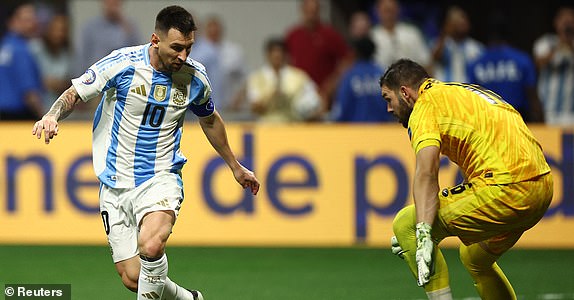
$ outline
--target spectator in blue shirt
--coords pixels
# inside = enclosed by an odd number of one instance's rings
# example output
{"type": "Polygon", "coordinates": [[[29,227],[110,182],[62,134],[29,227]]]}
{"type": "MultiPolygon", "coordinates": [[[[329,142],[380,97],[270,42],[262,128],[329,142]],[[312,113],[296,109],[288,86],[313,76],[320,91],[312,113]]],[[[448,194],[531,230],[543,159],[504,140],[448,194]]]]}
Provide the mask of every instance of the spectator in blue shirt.
{"type": "Polygon", "coordinates": [[[337,90],[335,99],[331,113],[331,120],[338,122],[382,122],[393,121],[391,114],[387,114],[387,106],[380,93],[380,87],[377,82],[384,71],[378,64],[374,62],[375,45],[369,37],[365,36],[357,39],[352,42],[356,60],[350,68],[343,75],[337,90]]]}
{"type": "Polygon", "coordinates": [[[530,56],[526,53],[514,48],[506,42],[507,30],[507,25],[503,14],[492,14],[488,22],[489,32],[489,42],[488,47],[482,55],[473,63],[469,65],[468,74],[469,82],[478,84],[497,93],[513,106],[522,116],[526,122],[544,122],[544,116],[541,102],[537,93],[537,88],[536,69],[533,61],[530,56]]]}
{"type": "Polygon", "coordinates": [[[7,27],[7,31],[0,41],[0,120],[4,121],[19,120],[35,120],[41,117],[43,113],[43,108],[40,95],[42,88],[42,83],[39,69],[32,53],[28,45],[28,40],[35,35],[37,26],[35,7],[30,3],[24,1],[18,2],[8,9],[7,27]]]}

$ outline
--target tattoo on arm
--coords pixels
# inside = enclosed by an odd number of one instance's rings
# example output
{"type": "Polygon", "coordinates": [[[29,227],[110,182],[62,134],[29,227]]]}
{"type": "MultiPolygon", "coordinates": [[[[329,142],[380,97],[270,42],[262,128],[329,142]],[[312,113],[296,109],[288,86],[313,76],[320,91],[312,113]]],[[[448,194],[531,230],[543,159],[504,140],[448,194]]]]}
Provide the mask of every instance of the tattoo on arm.
{"type": "Polygon", "coordinates": [[[73,110],[75,105],[80,99],[80,97],[74,87],[72,86],[62,93],[62,94],[54,103],[46,115],[50,115],[54,116],[59,120],[63,119],[70,115],[73,110]]]}

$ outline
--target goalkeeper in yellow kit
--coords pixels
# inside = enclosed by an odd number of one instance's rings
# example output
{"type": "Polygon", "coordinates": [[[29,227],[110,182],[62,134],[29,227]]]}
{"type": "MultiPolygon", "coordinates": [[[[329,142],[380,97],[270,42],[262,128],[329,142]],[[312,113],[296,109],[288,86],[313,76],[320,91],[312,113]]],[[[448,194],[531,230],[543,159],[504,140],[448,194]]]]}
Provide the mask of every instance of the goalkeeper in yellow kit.
{"type": "Polygon", "coordinates": [[[553,191],[552,176],[540,146],[515,109],[496,94],[478,86],[459,83],[445,83],[431,78],[421,65],[406,59],[401,59],[390,66],[380,80],[382,96],[388,104],[388,110],[407,128],[416,157],[416,167],[413,186],[414,206],[407,206],[396,215],[393,225],[392,251],[404,259],[416,278],[419,286],[423,286],[429,299],[452,299],[449,283],[447,265],[437,245],[447,236],[458,236],[462,242],[460,249],[461,261],[472,277],[481,299],[516,299],[515,293],[509,281],[496,263],[497,259],[517,242],[523,232],[535,225],[543,216],[551,202],[553,191]],[[438,175],[440,154],[445,155],[459,166],[465,177],[465,182],[457,186],[439,190],[438,175]]]}

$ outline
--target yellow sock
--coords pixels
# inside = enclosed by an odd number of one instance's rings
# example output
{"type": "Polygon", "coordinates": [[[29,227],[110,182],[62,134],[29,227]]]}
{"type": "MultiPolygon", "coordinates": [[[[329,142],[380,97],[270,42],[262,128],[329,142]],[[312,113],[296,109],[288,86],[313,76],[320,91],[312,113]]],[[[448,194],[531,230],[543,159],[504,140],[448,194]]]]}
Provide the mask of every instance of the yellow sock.
{"type": "Polygon", "coordinates": [[[514,291],[509,281],[495,261],[500,257],[487,252],[477,243],[469,246],[461,245],[460,250],[460,257],[463,264],[475,282],[475,286],[481,298],[485,300],[513,300],[517,299],[514,291]]]}
{"type": "MultiPolygon", "coordinates": [[[[404,258],[408,265],[415,279],[418,275],[415,254],[416,256],[416,236],[415,232],[416,216],[416,212],[414,206],[411,205],[404,208],[398,212],[393,222],[393,230],[402,249],[408,251],[404,254],[404,258]]],[[[435,291],[450,291],[449,286],[449,277],[447,264],[440,249],[435,244],[434,253],[434,273],[431,277],[429,282],[424,287],[428,295],[435,291]]]]}

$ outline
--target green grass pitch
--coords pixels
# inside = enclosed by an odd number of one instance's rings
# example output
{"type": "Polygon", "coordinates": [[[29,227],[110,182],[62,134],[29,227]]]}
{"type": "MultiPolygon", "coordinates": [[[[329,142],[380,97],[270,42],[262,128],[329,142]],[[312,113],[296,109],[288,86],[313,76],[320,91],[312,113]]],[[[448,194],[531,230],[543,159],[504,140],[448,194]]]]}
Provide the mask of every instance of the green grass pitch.
{"type": "MultiPolygon", "coordinates": [[[[169,269],[170,278],[184,286],[200,289],[207,300],[276,300],[308,299],[313,300],[354,299],[358,300],[379,299],[426,299],[423,290],[417,287],[403,262],[385,249],[356,247],[346,248],[281,248],[193,247],[168,247],[169,269]]],[[[0,283],[70,283],[72,287],[72,299],[135,299],[135,295],[125,289],[116,274],[107,247],[61,246],[5,246],[0,246],[0,283]]],[[[574,250],[523,250],[515,249],[506,254],[499,263],[513,284],[520,299],[574,299],[574,250]]],[[[451,285],[455,299],[478,299],[470,278],[459,262],[457,250],[447,248],[444,252],[449,265],[451,285]]]]}

